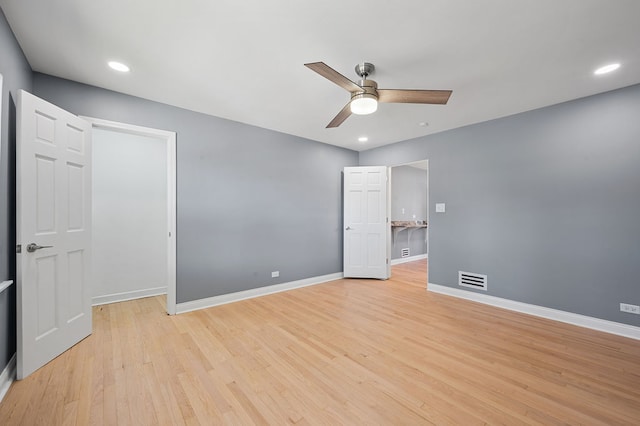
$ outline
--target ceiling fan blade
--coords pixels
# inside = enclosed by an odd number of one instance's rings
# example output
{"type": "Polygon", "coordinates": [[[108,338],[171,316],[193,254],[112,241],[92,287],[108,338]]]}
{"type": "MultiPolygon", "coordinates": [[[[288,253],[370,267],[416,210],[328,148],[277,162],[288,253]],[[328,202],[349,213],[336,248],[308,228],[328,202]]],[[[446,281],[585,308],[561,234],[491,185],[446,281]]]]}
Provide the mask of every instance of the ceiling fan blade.
{"type": "Polygon", "coordinates": [[[345,106],[334,118],[326,127],[327,128],[334,128],[339,126],[351,115],[350,102],[345,105],[345,106]]]}
{"type": "Polygon", "coordinates": [[[447,103],[452,92],[451,90],[412,90],[390,89],[377,89],[378,101],[385,103],[409,103],[432,104],[445,104],[447,103]]]}
{"type": "Polygon", "coordinates": [[[304,64],[305,66],[350,92],[354,92],[355,91],[360,92],[364,90],[364,89],[349,79],[322,62],[316,62],[312,63],[304,64]]]}

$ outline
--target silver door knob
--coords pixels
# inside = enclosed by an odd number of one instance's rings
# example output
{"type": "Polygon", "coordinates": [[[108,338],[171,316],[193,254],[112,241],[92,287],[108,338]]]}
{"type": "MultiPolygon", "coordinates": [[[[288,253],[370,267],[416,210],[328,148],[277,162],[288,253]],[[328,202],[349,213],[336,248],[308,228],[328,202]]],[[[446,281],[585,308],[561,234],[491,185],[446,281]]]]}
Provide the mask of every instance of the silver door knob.
{"type": "Polygon", "coordinates": [[[353,229],[349,226],[344,229],[346,230],[351,230],[353,229]]]}
{"type": "Polygon", "coordinates": [[[41,246],[34,243],[31,243],[27,245],[27,252],[32,253],[40,249],[54,247],[52,246],[41,246]]]}

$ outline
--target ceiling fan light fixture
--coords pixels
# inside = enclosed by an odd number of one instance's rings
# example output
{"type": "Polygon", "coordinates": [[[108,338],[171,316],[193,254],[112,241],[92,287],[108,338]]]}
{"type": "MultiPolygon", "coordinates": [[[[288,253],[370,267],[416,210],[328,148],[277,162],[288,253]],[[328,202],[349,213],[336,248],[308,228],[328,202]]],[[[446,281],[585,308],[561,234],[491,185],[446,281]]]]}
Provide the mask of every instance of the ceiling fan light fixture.
{"type": "Polygon", "coordinates": [[[350,109],[353,114],[362,115],[372,114],[376,111],[378,106],[378,102],[376,96],[372,94],[368,93],[361,93],[353,96],[350,103],[350,109]]]}

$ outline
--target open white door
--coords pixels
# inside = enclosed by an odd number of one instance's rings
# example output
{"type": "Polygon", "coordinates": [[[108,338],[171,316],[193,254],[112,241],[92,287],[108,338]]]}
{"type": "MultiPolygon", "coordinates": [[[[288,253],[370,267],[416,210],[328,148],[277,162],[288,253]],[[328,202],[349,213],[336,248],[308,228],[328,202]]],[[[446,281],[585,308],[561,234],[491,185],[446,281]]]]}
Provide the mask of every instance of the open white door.
{"type": "Polygon", "coordinates": [[[24,378],[90,334],[92,329],[91,293],[89,286],[91,259],[91,125],[82,119],[24,91],[19,91],[18,98],[16,163],[17,167],[17,243],[19,247],[17,258],[17,378],[24,378]]]}
{"type": "Polygon", "coordinates": [[[390,233],[388,191],[388,168],[383,165],[373,167],[345,167],[344,172],[344,269],[344,277],[388,279],[390,275],[390,266],[389,262],[390,252],[390,233]]]}

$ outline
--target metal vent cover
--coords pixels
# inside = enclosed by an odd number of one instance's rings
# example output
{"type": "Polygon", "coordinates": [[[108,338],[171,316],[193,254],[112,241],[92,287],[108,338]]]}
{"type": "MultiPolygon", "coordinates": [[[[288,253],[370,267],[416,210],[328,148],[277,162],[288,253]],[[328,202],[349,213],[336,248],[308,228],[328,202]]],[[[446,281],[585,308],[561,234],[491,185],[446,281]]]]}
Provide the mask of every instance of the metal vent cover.
{"type": "Polygon", "coordinates": [[[401,251],[401,256],[402,258],[411,256],[410,255],[410,249],[408,248],[402,248],[401,251]]]}
{"type": "Polygon", "coordinates": [[[461,271],[459,271],[458,278],[458,285],[461,286],[478,289],[486,291],[487,289],[487,275],[480,274],[461,271]]]}

